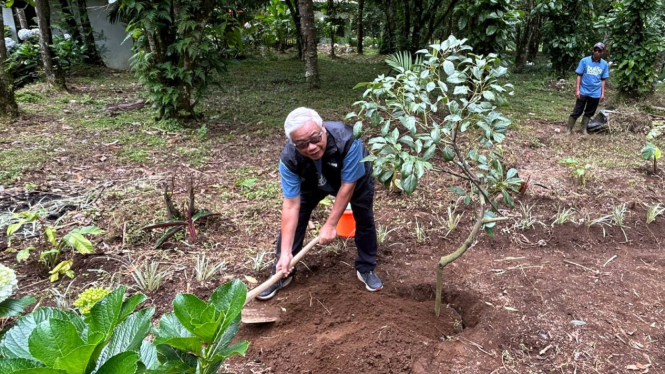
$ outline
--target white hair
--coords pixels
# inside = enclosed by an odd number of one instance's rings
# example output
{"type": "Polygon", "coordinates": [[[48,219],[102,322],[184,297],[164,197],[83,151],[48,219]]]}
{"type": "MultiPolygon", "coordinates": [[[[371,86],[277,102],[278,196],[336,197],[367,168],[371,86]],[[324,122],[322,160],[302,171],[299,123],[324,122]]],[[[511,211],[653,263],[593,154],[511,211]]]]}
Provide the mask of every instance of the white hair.
{"type": "Polygon", "coordinates": [[[310,122],[315,122],[320,130],[323,123],[322,119],[318,113],[314,110],[309,108],[304,107],[300,107],[290,112],[286,119],[284,123],[284,129],[287,137],[291,142],[291,134],[301,128],[306,124],[310,122]]]}

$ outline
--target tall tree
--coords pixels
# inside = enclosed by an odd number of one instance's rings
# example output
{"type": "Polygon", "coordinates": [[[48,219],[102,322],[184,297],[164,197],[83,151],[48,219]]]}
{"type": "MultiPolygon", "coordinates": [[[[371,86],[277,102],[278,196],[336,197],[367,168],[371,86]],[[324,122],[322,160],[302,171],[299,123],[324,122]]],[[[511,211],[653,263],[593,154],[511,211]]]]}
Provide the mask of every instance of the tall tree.
{"type": "Polygon", "coordinates": [[[297,39],[298,58],[302,60],[303,58],[303,49],[302,36],[300,16],[299,8],[296,0],[285,0],[286,3],[289,9],[296,29],[297,39]]]}
{"type": "Polygon", "coordinates": [[[50,16],[50,6],[48,0],[35,0],[35,5],[40,33],[39,43],[47,84],[58,89],[66,89],[65,83],[64,72],[57,63],[57,62],[54,58],[54,53],[50,47],[53,43],[52,38],[50,16]]]}
{"type": "Polygon", "coordinates": [[[2,15],[3,8],[0,4],[0,117],[5,116],[14,117],[18,115],[18,107],[16,103],[15,98],[12,79],[5,68],[7,53],[5,42],[4,27],[4,21],[2,15]]]}
{"type": "Polygon", "coordinates": [[[29,29],[28,23],[26,18],[24,9],[22,8],[16,7],[18,8],[13,8],[17,18],[19,19],[20,27],[22,29],[29,29]]]}
{"type": "Polygon", "coordinates": [[[80,20],[83,32],[83,36],[87,51],[88,63],[95,65],[104,66],[104,64],[95,42],[94,35],[94,31],[92,27],[88,16],[86,0],[77,0],[78,4],[80,20]]]}
{"type": "Polygon", "coordinates": [[[384,8],[386,17],[380,45],[379,50],[381,54],[387,54],[395,52],[397,50],[395,28],[395,0],[383,0],[384,4],[384,8]]]}
{"type": "Polygon", "coordinates": [[[71,4],[66,0],[59,0],[60,10],[61,8],[62,19],[64,23],[66,31],[70,34],[73,39],[74,40],[82,45],[83,41],[80,30],[79,31],[79,26],[74,16],[72,11],[71,4]]]}
{"type": "Polygon", "coordinates": [[[619,91],[623,96],[633,98],[651,95],[655,90],[659,72],[662,68],[663,54],[665,50],[665,24],[662,13],[665,9],[665,0],[621,0],[611,4],[612,8],[608,15],[602,19],[603,28],[611,33],[608,39],[611,48],[613,61],[616,65],[614,76],[618,84],[619,91]]]}
{"type": "Polygon", "coordinates": [[[313,0],[298,0],[300,14],[303,45],[303,52],[305,63],[305,76],[308,89],[320,88],[320,81],[318,67],[317,47],[314,20],[314,11],[313,0]]]}
{"type": "Polygon", "coordinates": [[[364,0],[358,0],[357,26],[357,53],[363,55],[363,37],[364,39],[363,30],[363,20],[364,4],[364,0]]]}
{"type": "Polygon", "coordinates": [[[335,52],[334,48],[335,40],[336,22],[335,15],[334,0],[328,0],[327,5],[328,18],[330,31],[330,44],[331,48],[330,53],[330,57],[335,58],[335,52]]]}

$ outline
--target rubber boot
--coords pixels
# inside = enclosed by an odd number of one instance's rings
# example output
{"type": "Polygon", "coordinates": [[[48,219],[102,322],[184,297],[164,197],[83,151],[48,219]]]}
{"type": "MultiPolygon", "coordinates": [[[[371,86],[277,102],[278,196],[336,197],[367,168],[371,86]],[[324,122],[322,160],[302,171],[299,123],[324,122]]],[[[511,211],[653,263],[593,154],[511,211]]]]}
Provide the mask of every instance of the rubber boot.
{"type": "Polygon", "coordinates": [[[568,121],[566,135],[571,135],[572,133],[572,131],[576,121],[576,119],[571,116],[568,121]]]}
{"type": "Polygon", "coordinates": [[[582,134],[584,135],[588,135],[587,128],[591,118],[589,117],[584,116],[582,119],[581,124],[582,134]]]}

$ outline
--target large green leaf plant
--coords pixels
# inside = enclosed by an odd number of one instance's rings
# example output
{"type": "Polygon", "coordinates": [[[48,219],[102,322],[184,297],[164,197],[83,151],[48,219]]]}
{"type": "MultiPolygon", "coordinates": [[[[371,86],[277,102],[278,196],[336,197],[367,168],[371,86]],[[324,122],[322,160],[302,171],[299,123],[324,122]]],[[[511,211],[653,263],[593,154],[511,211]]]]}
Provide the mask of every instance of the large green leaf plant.
{"type": "Polygon", "coordinates": [[[502,102],[504,94],[512,94],[513,85],[498,81],[508,72],[496,54],[474,55],[464,39],[460,40],[451,35],[447,40],[430,46],[430,50],[418,50],[419,59],[410,60],[403,66],[398,62],[406,59],[391,58],[388,62],[396,72],[395,76],[381,75],[372,82],[358,84],[357,87],[367,87],[362,100],[355,103],[359,111],[348,114],[347,119],[356,119],[354,130],[355,136],[361,136],[364,122],[369,122],[380,129],[380,133],[369,138],[372,154],[365,159],[373,162],[373,176],[393,190],[399,189],[412,194],[428,170],[453,176],[460,184],[450,189],[463,197],[466,204],[474,204],[477,209],[476,221],[466,241],[458,250],[440,259],[438,266],[437,293],[435,311],[438,317],[440,310],[442,280],[444,266],[460,257],[472,245],[481,227],[492,236],[495,222],[505,219],[494,217],[500,198],[511,207],[514,203],[510,194],[518,190],[522,182],[515,169],[505,169],[502,163],[502,149],[500,144],[505,138],[510,121],[497,111],[497,104],[502,102]]]}
{"type": "Polygon", "coordinates": [[[226,358],[238,354],[244,354],[248,346],[247,341],[230,346],[240,324],[240,313],[245,301],[246,287],[238,280],[220,286],[211,297],[207,304],[193,295],[179,294],[173,302],[174,312],[163,316],[153,342],[145,339],[154,329],[150,321],[155,309],[151,308],[134,311],[147,298],[140,293],[126,298],[124,286],[115,290],[96,303],[85,318],[76,313],[53,308],[41,308],[21,318],[4,336],[0,342],[0,374],[123,374],[144,373],[157,374],[176,373],[209,374],[216,373],[226,358]]]}

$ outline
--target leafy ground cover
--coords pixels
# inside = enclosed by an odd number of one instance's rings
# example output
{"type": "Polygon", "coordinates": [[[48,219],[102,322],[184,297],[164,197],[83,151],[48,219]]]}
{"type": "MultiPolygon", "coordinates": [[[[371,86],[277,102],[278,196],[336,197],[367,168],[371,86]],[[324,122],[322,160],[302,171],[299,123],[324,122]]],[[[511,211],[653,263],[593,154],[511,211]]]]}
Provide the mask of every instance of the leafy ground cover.
{"type": "MultiPolygon", "coordinates": [[[[463,258],[446,268],[442,317],[433,317],[437,258],[458,246],[473,216],[449,189],[452,180],[429,175],[412,197],[393,193],[378,185],[375,210],[380,228],[379,272],[387,287],[380,293],[367,293],[356,279],[352,266],[355,250],[352,240],[342,240],[314,251],[305,258],[294,283],[268,303],[282,307],[282,321],[271,325],[241,327],[239,339],[251,341],[247,356],[233,358],[224,369],[242,373],[342,373],[346,372],[427,373],[604,373],[662,371],[665,360],[665,320],[661,290],[665,287],[662,240],[665,229],[665,216],[646,224],[648,208],[664,202],[664,174],[650,174],[650,164],[639,156],[646,139],[643,132],[565,137],[565,121],[574,101],[570,82],[553,82],[542,72],[533,70],[507,78],[515,85],[515,96],[502,111],[515,121],[504,144],[507,164],[532,182],[505,223],[497,225],[495,238],[483,236],[463,258]],[[588,166],[584,187],[559,160],[571,157],[588,166]]],[[[187,129],[159,127],[147,109],[111,112],[107,106],[140,100],[141,88],[128,73],[99,69],[72,77],[69,94],[53,94],[37,83],[17,92],[24,116],[16,122],[0,124],[0,232],[10,221],[12,211],[44,208],[62,229],[95,225],[106,232],[94,240],[95,254],[74,256],[75,278],[49,283],[49,273],[33,258],[17,264],[16,253],[5,251],[6,238],[0,238],[0,261],[18,270],[20,295],[35,295],[39,305],[70,307],[81,291],[92,286],[116,287],[122,284],[149,297],[145,304],[156,309],[155,316],[172,310],[171,301],[178,292],[190,292],[206,300],[218,285],[238,277],[252,287],[267,276],[279,223],[281,200],[276,162],[284,140],[281,124],[288,111],[303,104],[318,109],[325,119],[341,120],[363,94],[350,88],[389,70],[377,57],[322,59],[323,90],[306,92],[300,62],[284,56],[273,60],[250,59],[232,67],[222,86],[213,91],[203,106],[204,118],[187,129]],[[142,232],[141,227],[168,218],[163,189],[174,180],[173,201],[180,208],[188,199],[188,179],[194,179],[197,207],[220,214],[198,225],[196,245],[179,233],[159,250],[152,249],[161,232],[142,232]]],[[[661,106],[662,93],[633,109],[615,102],[611,91],[607,106],[619,112],[661,106]]],[[[20,250],[36,242],[28,225],[11,241],[20,250]]],[[[325,205],[311,218],[314,229],[325,220],[325,205]]]]}

